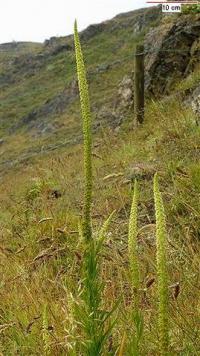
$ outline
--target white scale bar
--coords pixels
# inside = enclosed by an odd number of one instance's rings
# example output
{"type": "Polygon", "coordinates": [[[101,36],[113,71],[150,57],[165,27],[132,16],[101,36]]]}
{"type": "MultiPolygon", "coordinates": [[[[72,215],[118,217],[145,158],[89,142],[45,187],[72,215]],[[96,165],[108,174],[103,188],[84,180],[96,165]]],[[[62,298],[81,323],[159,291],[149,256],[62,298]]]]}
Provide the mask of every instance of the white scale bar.
{"type": "Polygon", "coordinates": [[[162,6],[162,12],[165,13],[180,13],[181,11],[181,3],[163,3],[162,6]]]}

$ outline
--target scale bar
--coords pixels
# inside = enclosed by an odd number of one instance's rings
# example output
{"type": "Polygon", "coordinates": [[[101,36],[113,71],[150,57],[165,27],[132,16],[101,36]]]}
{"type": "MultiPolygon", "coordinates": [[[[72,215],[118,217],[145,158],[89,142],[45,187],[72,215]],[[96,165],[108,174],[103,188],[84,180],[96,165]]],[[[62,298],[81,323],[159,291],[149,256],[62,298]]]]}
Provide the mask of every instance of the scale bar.
{"type": "Polygon", "coordinates": [[[165,0],[167,1],[146,1],[146,3],[157,4],[165,4],[170,3],[177,4],[175,3],[179,4],[190,5],[196,4],[200,4],[198,1],[192,1],[190,2],[187,0],[187,2],[183,1],[184,0],[180,1],[175,1],[175,0],[173,1],[169,0],[171,1],[165,0]]]}

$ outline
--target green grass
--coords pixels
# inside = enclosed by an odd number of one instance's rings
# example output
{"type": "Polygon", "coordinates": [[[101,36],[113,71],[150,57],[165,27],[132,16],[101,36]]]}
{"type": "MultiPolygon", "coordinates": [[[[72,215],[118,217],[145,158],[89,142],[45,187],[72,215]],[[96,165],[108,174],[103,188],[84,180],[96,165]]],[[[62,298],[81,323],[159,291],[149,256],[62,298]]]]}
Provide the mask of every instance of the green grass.
{"type": "MultiPolygon", "coordinates": [[[[170,306],[170,346],[174,354],[198,354],[200,349],[198,334],[199,298],[198,262],[199,258],[199,165],[198,161],[199,133],[191,113],[187,112],[176,103],[171,103],[170,107],[165,103],[159,103],[147,106],[145,124],[134,131],[130,129],[132,124],[130,120],[120,134],[114,137],[109,129],[105,129],[94,138],[100,144],[92,150],[99,157],[94,157],[94,190],[92,212],[94,232],[98,231],[103,221],[116,209],[116,213],[103,244],[101,255],[101,277],[104,282],[103,307],[106,311],[114,308],[114,301],[120,300],[117,316],[117,322],[105,347],[105,353],[123,349],[123,354],[130,354],[134,328],[130,318],[130,282],[128,264],[128,248],[127,243],[128,221],[132,194],[129,186],[125,184],[127,168],[138,162],[156,161],[157,169],[160,173],[160,184],[166,209],[167,227],[169,234],[169,264],[170,306]],[[124,175],[104,180],[105,175],[120,172],[124,175]],[[177,281],[180,285],[180,294],[175,298],[176,286],[177,281]]],[[[78,236],[78,224],[82,203],[83,180],[82,169],[82,144],[75,147],[61,150],[59,157],[55,153],[43,160],[38,157],[34,162],[15,174],[11,171],[2,179],[1,200],[2,204],[1,229],[1,324],[3,329],[1,340],[3,354],[12,354],[17,352],[23,355],[44,353],[43,338],[41,332],[43,323],[42,319],[44,304],[48,305],[49,345],[51,354],[71,354],[84,343],[84,336],[74,317],[70,291],[77,292],[77,284],[83,252],[78,236]],[[61,198],[55,199],[51,193],[55,188],[61,192],[61,198]],[[40,183],[35,185],[35,177],[40,183]]],[[[139,259],[141,274],[142,311],[144,320],[144,341],[141,347],[141,354],[156,354],[158,349],[157,316],[157,289],[155,281],[149,288],[149,281],[156,278],[155,253],[155,221],[153,203],[152,181],[142,178],[138,220],[139,259]]],[[[80,303],[79,297],[75,302],[80,303]]]]}
{"type": "Polygon", "coordinates": [[[199,66],[197,66],[195,70],[188,76],[176,85],[176,90],[184,91],[190,89],[194,87],[194,88],[199,84],[200,80],[200,73],[199,66]]]}

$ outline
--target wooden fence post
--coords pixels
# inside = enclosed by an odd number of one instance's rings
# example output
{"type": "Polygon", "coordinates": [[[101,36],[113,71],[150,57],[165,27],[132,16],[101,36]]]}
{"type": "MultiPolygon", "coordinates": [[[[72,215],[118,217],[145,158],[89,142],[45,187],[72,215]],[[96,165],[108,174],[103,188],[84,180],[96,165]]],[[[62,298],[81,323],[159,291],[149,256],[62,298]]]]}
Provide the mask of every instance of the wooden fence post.
{"type": "Polygon", "coordinates": [[[135,87],[134,98],[134,106],[135,118],[136,122],[143,123],[144,119],[144,46],[142,45],[137,45],[136,47],[135,60],[134,83],[135,87]]]}

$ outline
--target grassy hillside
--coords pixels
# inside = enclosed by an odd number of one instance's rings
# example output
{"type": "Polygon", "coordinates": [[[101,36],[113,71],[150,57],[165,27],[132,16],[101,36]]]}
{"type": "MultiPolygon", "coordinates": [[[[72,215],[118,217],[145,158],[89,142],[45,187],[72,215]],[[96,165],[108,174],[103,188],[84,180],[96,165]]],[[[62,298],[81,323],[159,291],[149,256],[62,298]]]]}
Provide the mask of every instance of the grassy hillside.
{"type": "MultiPolygon", "coordinates": [[[[23,120],[32,112],[41,108],[50,101],[55,101],[58,95],[62,96],[64,91],[68,88],[75,77],[75,61],[72,35],[64,38],[58,38],[45,43],[42,47],[34,44],[26,46],[26,50],[22,45],[11,49],[4,48],[0,54],[0,81],[1,85],[0,98],[0,135],[5,141],[2,161],[15,160],[28,153],[40,151],[43,146],[43,152],[48,144],[57,141],[62,144],[71,140],[72,134],[80,131],[80,124],[78,102],[78,95],[59,113],[43,113],[30,130],[23,120]],[[44,122],[44,128],[52,125],[53,128],[50,133],[42,134],[41,130],[37,130],[38,121],[44,122]],[[14,140],[15,152],[9,148],[13,145],[14,140]]],[[[154,25],[160,15],[157,10],[146,11],[141,10],[118,16],[114,19],[103,24],[91,26],[82,33],[83,48],[87,61],[91,87],[91,102],[97,108],[108,103],[113,94],[115,94],[116,87],[125,74],[130,73],[133,68],[133,53],[136,43],[143,38],[149,27],[154,25]],[[141,31],[134,31],[134,26],[142,17],[141,31]]]]}
{"type": "MultiPolygon", "coordinates": [[[[167,214],[167,223],[169,234],[170,306],[171,346],[174,354],[197,355],[200,350],[198,335],[199,305],[199,236],[200,232],[199,217],[200,178],[199,153],[199,130],[195,125],[191,113],[184,111],[174,103],[165,106],[159,104],[148,107],[145,125],[133,132],[130,125],[119,135],[114,135],[108,130],[104,130],[94,141],[94,177],[95,181],[92,213],[94,231],[98,230],[100,225],[115,208],[116,213],[110,228],[103,251],[102,277],[105,283],[105,302],[108,309],[116,299],[120,300],[118,320],[112,336],[113,352],[120,346],[125,329],[125,351],[131,341],[133,332],[129,318],[130,300],[130,281],[127,260],[127,241],[128,221],[131,199],[131,184],[128,179],[137,177],[140,183],[141,197],[139,208],[139,220],[140,228],[138,237],[141,261],[142,287],[144,291],[150,279],[155,278],[155,218],[153,204],[152,177],[154,170],[159,171],[167,214]],[[176,300],[174,296],[176,283],[180,283],[180,293],[176,300]],[[142,164],[143,168],[141,172],[136,168],[142,164]]],[[[1,339],[3,355],[15,354],[34,355],[45,354],[42,332],[44,304],[48,310],[49,342],[52,355],[70,354],[70,350],[79,339],[71,313],[71,292],[76,286],[75,282],[79,274],[82,251],[78,236],[78,223],[81,211],[83,186],[82,165],[82,145],[75,148],[61,151],[59,155],[40,161],[34,166],[29,165],[15,175],[10,173],[2,183],[1,198],[1,324],[2,331],[1,339]],[[60,192],[60,197],[54,192],[60,192]]],[[[145,340],[143,344],[143,354],[157,354],[156,293],[156,283],[144,292],[142,307],[145,317],[145,340]]]]}
{"type": "MultiPolygon", "coordinates": [[[[12,73],[12,84],[3,83],[1,94],[1,135],[5,141],[1,147],[1,172],[0,257],[0,355],[80,355],[85,342],[80,320],[74,314],[74,305],[81,304],[81,283],[80,276],[83,257],[83,244],[79,236],[79,226],[83,203],[83,154],[80,111],[78,96],[57,116],[49,114],[48,119],[59,126],[49,133],[41,133],[37,125],[31,127],[20,123],[26,115],[57,95],[73,80],[75,73],[75,59],[72,38],[68,37],[68,43],[73,49],[53,55],[55,47],[48,44],[42,50],[43,57],[37,57],[42,51],[38,45],[31,49],[31,60],[27,63],[27,52],[18,55],[6,52],[6,59],[1,60],[2,73],[12,73]],[[10,62],[13,56],[18,58],[17,63],[10,62]]],[[[144,126],[137,127],[133,126],[133,115],[130,111],[119,130],[114,130],[103,123],[95,135],[92,148],[94,185],[93,190],[92,218],[93,230],[96,235],[102,224],[115,209],[115,212],[101,252],[102,261],[100,274],[104,285],[102,309],[110,310],[118,300],[118,306],[111,318],[118,318],[103,351],[105,355],[132,355],[135,330],[131,314],[132,304],[131,279],[128,258],[128,226],[134,178],[138,179],[140,192],[138,244],[141,273],[140,307],[144,317],[144,327],[141,346],[141,355],[158,355],[157,296],[157,277],[155,261],[156,246],[155,239],[155,216],[152,183],[154,173],[158,172],[167,216],[168,244],[170,351],[171,355],[198,355],[200,351],[199,332],[200,310],[199,288],[200,190],[200,167],[199,163],[200,131],[193,111],[172,98],[147,102],[144,126]]],[[[137,42],[142,39],[148,27],[137,35],[133,35],[132,25],[135,13],[120,16],[105,24],[105,28],[93,37],[86,32],[82,35],[83,49],[88,70],[92,107],[100,107],[113,100],[117,84],[132,69],[133,63],[131,55],[137,42]],[[94,72],[99,65],[115,63],[106,71],[94,72]]],[[[197,69],[191,76],[178,83],[176,90],[191,89],[199,80],[197,69]]],[[[59,46],[65,45],[65,39],[60,39],[59,46]]],[[[154,18],[151,25],[157,25],[154,18]]]]}

